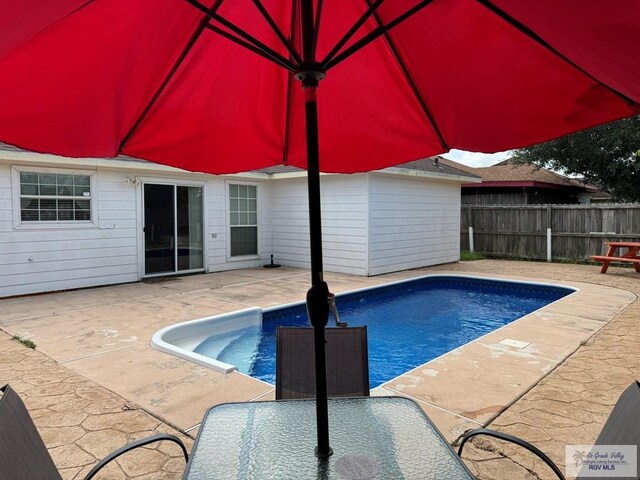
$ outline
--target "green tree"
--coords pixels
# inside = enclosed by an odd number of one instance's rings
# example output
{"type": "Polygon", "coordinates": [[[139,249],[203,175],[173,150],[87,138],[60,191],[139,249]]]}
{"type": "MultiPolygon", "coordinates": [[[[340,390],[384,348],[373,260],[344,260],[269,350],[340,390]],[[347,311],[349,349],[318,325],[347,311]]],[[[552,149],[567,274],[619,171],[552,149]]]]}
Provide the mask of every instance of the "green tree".
{"type": "Polygon", "coordinates": [[[514,159],[518,163],[527,163],[554,170],[569,176],[581,176],[586,183],[595,185],[612,195],[615,200],[631,202],[640,202],[640,115],[639,115],[573,134],[544,143],[516,150],[514,159]]]}

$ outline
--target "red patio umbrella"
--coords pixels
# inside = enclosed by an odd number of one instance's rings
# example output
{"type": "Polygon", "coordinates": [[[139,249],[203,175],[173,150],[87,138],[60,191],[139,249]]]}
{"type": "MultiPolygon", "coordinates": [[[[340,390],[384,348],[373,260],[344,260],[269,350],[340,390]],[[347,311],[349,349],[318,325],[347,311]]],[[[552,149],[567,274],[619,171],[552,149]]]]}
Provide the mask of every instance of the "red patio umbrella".
{"type": "MultiPolygon", "coordinates": [[[[211,173],[239,172],[281,163],[308,169],[310,211],[312,287],[308,295],[310,318],[316,332],[316,365],[324,366],[324,328],[328,318],[327,285],[323,282],[318,172],[358,172],[376,169],[456,149],[491,152],[524,146],[640,112],[640,8],[637,1],[563,0],[330,0],[137,0],[0,0],[0,141],[32,150],[74,157],[113,157],[121,153],[190,170],[211,173]],[[315,94],[320,83],[322,95],[318,112],[315,94]]],[[[317,368],[318,456],[329,456],[324,368],[317,368]]]]}

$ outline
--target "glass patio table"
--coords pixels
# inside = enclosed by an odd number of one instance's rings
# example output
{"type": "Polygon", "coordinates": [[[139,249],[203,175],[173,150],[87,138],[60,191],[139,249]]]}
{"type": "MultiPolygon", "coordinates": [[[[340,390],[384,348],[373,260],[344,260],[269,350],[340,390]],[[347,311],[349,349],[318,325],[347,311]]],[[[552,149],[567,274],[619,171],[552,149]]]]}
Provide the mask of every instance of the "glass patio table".
{"type": "Polygon", "coordinates": [[[315,400],[287,400],[223,404],[208,409],[201,426],[183,479],[194,480],[221,479],[284,479],[361,480],[368,479],[473,480],[472,475],[432,423],[415,402],[400,396],[329,399],[329,419],[330,441],[334,454],[326,460],[319,460],[314,453],[316,442],[315,400]]]}

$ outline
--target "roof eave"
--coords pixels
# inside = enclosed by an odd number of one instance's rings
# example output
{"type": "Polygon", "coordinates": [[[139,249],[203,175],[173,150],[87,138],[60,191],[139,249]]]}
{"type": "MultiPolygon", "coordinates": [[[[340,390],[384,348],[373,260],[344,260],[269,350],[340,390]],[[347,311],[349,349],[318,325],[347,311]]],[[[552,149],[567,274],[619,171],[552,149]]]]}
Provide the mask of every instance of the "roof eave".
{"type": "Polygon", "coordinates": [[[464,184],[479,184],[482,180],[481,178],[473,176],[459,175],[447,173],[431,172],[422,170],[410,169],[398,167],[389,167],[381,170],[376,170],[370,173],[376,173],[405,176],[429,179],[433,179],[457,182],[464,184]]]}
{"type": "MultiPolygon", "coordinates": [[[[140,159],[129,158],[125,160],[116,158],[76,158],[25,151],[0,150],[0,161],[45,164],[59,166],[95,167],[130,170],[141,170],[170,173],[197,174],[212,175],[201,172],[193,172],[186,170],[140,159]]],[[[480,177],[426,171],[397,167],[389,167],[384,169],[372,171],[375,173],[454,182],[465,184],[478,184],[482,181],[480,177]]],[[[253,179],[270,179],[277,180],[281,179],[306,178],[306,169],[301,171],[273,173],[251,171],[234,174],[224,174],[219,176],[238,178],[239,177],[253,179]]],[[[338,175],[336,174],[322,174],[326,175],[338,175]]]]}

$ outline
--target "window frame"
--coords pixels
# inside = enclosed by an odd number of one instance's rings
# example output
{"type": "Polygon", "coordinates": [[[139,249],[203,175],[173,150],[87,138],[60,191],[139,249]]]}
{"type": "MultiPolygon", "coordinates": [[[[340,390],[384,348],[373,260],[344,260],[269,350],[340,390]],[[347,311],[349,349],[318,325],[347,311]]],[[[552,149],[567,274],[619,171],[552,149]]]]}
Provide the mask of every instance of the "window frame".
{"type": "MultiPolygon", "coordinates": [[[[12,187],[13,215],[13,223],[14,229],[27,230],[50,229],[77,229],[98,228],[97,170],[93,170],[66,168],[59,168],[15,165],[11,167],[12,187]],[[74,175],[89,176],[89,181],[90,195],[89,199],[90,211],[90,220],[67,220],[23,221],[21,214],[21,186],[20,173],[29,173],[74,175]]],[[[36,198],[42,198],[41,194],[33,197],[36,198]]],[[[67,198],[74,200],[76,196],[67,198]]],[[[56,196],[50,196],[53,198],[60,198],[56,196]]]]}
{"type": "Polygon", "coordinates": [[[239,261],[251,259],[260,259],[260,232],[261,228],[260,223],[260,184],[253,182],[231,180],[227,180],[225,184],[226,214],[227,222],[227,261],[239,261]],[[247,186],[255,187],[256,191],[256,221],[255,225],[231,225],[231,192],[230,190],[232,185],[247,186]],[[256,254],[238,255],[231,255],[231,230],[236,227],[256,227],[256,254]]]}

